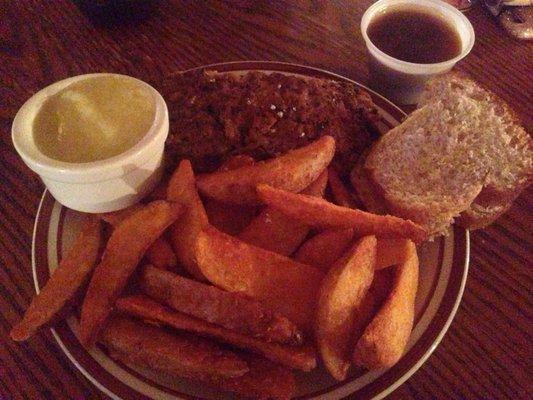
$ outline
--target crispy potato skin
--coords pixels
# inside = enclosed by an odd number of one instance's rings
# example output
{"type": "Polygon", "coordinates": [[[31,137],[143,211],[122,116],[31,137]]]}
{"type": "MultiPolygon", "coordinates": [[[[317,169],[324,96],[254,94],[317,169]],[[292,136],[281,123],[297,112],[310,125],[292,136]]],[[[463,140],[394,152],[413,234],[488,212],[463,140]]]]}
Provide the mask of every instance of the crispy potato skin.
{"type": "Polygon", "coordinates": [[[123,221],[141,209],[144,205],[138,203],[126,208],[120,210],[111,212],[99,214],[97,214],[101,219],[113,227],[113,228],[119,225],[123,221]]]}
{"type": "Polygon", "coordinates": [[[409,239],[397,238],[378,238],[376,268],[377,270],[404,263],[411,255],[413,243],[409,239]]]}
{"type": "Polygon", "coordinates": [[[185,334],[170,333],[160,328],[148,325],[142,322],[119,316],[111,318],[107,327],[102,331],[101,343],[114,354],[120,354],[119,358],[137,365],[147,366],[153,369],[181,377],[208,379],[212,377],[222,377],[229,378],[242,376],[249,371],[247,362],[232,352],[224,349],[209,340],[185,334]]]}
{"type": "Polygon", "coordinates": [[[177,310],[217,325],[254,337],[269,341],[293,344],[301,343],[302,336],[296,326],[285,317],[275,313],[256,300],[241,293],[227,292],[216,287],[192,280],[148,265],[144,269],[140,277],[140,289],[151,297],[177,310]]]}
{"type": "Polygon", "coordinates": [[[233,392],[248,397],[263,399],[276,399],[285,400],[293,397],[296,389],[296,382],[290,370],[259,357],[246,354],[237,354],[224,349],[205,339],[184,334],[172,334],[164,330],[141,322],[118,316],[112,318],[109,325],[103,332],[101,341],[115,359],[142,367],[156,370],[178,377],[192,378],[222,390],[233,392]]]}
{"type": "Polygon", "coordinates": [[[161,323],[176,329],[192,332],[202,336],[213,338],[218,341],[223,342],[260,355],[270,360],[281,364],[292,369],[297,369],[305,371],[310,371],[316,367],[316,357],[314,348],[310,346],[290,346],[267,342],[212,324],[180,312],[171,309],[143,295],[133,295],[118,300],[115,307],[118,311],[132,315],[142,319],[150,320],[161,323]]]}
{"type": "Polygon", "coordinates": [[[181,218],[170,227],[170,240],[175,253],[180,264],[192,275],[197,279],[201,280],[205,280],[197,265],[194,254],[194,245],[198,234],[208,223],[208,218],[201,200],[196,189],[195,177],[192,168],[191,163],[187,160],[182,160],[170,179],[167,190],[167,197],[168,201],[176,202],[184,206],[185,210],[181,218]]]}
{"type": "Polygon", "coordinates": [[[363,301],[373,280],[376,254],[376,238],[372,236],[367,236],[358,240],[329,271],[323,281],[319,291],[316,321],[316,339],[318,347],[326,368],[333,377],[340,381],[345,380],[350,364],[350,358],[353,340],[353,331],[361,331],[361,325],[367,321],[366,316],[361,313],[363,301]]]}
{"type": "Polygon", "coordinates": [[[392,288],[387,298],[377,314],[356,343],[353,358],[356,365],[370,369],[388,368],[395,364],[402,356],[410,336],[414,320],[415,300],[418,283],[419,264],[415,246],[411,241],[410,246],[410,257],[404,262],[394,268],[394,274],[392,288]]]}
{"type": "Polygon", "coordinates": [[[98,261],[99,252],[102,244],[102,229],[100,220],[96,217],[92,216],[87,218],[81,231],[69,250],[38,295],[34,297],[23,318],[11,331],[10,335],[13,340],[20,341],[26,340],[35,333],[37,329],[53,320],[65,307],[69,305],[80,290],[88,280],[98,261]]]}
{"type": "Polygon", "coordinates": [[[276,158],[228,171],[219,171],[198,176],[198,186],[200,191],[207,196],[223,202],[237,204],[260,205],[256,192],[256,184],[264,183],[293,192],[299,192],[315,181],[333,158],[335,151],[335,140],[329,136],[324,136],[314,142],[304,147],[289,152],[276,158]]]}
{"type": "Polygon", "coordinates": [[[100,263],[95,269],[87,290],[81,311],[80,330],[80,341],[87,347],[91,346],[96,342],[97,336],[111,311],[113,305],[138,265],[145,252],[170,224],[174,222],[182,212],[182,206],[164,201],[153,201],[123,221],[115,228],[108,241],[100,263]]]}
{"type": "Polygon", "coordinates": [[[352,229],[342,229],[340,230],[328,230],[321,232],[304,242],[295,255],[295,260],[302,263],[316,267],[325,272],[343,255],[354,239],[354,234],[352,229]]]}
{"type": "MultiPolygon", "coordinates": [[[[310,227],[295,219],[288,217],[279,211],[270,207],[265,207],[238,236],[243,241],[250,244],[282,255],[289,256],[298,248],[310,231],[310,227]]],[[[311,196],[322,197],[324,193],[327,183],[327,170],[324,170],[317,179],[302,192],[311,196]]]]}
{"type": "Polygon", "coordinates": [[[260,301],[275,312],[287,317],[305,331],[312,330],[316,301],[316,294],[324,274],[313,267],[302,264],[280,255],[247,244],[235,238],[218,231],[212,227],[206,227],[198,237],[196,249],[198,264],[207,279],[215,285],[225,290],[242,292],[260,301]]]}
{"type": "Polygon", "coordinates": [[[259,183],[257,187],[258,196],[265,204],[279,210],[288,216],[297,219],[314,227],[328,229],[352,228],[357,236],[374,235],[381,237],[392,237],[409,238],[416,242],[421,242],[427,238],[427,233],[423,228],[411,221],[388,215],[378,215],[355,209],[338,206],[323,199],[305,195],[292,193],[259,183]]]}

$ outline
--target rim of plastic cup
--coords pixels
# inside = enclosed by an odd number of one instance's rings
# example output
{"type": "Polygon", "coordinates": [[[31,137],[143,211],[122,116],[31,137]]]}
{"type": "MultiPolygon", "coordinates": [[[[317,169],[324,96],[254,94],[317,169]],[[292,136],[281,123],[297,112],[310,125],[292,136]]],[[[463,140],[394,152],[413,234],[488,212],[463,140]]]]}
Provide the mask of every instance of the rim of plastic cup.
{"type": "MultiPolygon", "coordinates": [[[[422,2],[415,0],[379,0],[367,9],[363,15],[360,28],[367,47],[381,57],[389,62],[388,65],[392,64],[409,69],[409,73],[414,74],[423,74],[432,73],[427,69],[436,70],[442,70],[453,65],[468,55],[473,47],[475,40],[475,33],[472,25],[462,12],[444,1],[438,0],[426,0],[422,2]],[[453,14],[461,21],[468,32],[468,36],[466,44],[459,32],[458,33],[461,37],[462,50],[459,55],[451,59],[437,63],[415,63],[401,60],[393,57],[385,53],[376,46],[368,37],[367,30],[370,22],[376,13],[387,6],[406,4],[413,5],[417,8],[425,8],[440,11],[443,9],[453,14]]],[[[452,22],[454,27],[458,26],[456,22],[452,22]]]]}
{"type": "Polygon", "coordinates": [[[53,177],[57,180],[59,176],[66,178],[87,178],[91,175],[98,174],[104,180],[118,174],[121,168],[139,158],[147,147],[160,139],[161,129],[165,129],[165,120],[169,118],[166,104],[160,93],[146,82],[127,75],[111,73],[94,73],[75,76],[54,83],[40,90],[24,103],[15,116],[12,126],[12,141],[16,150],[32,170],[45,177],[53,177]],[[46,99],[62,90],[71,84],[88,79],[103,76],[111,76],[122,77],[136,81],[149,90],[153,96],[155,109],[153,122],[149,129],[139,142],[129,149],[115,156],[100,160],[81,163],[74,163],[57,160],[47,156],[40,151],[35,144],[28,146],[25,142],[29,140],[34,143],[32,139],[23,138],[25,134],[33,136],[33,132],[27,132],[24,119],[34,117],[46,99]]]}

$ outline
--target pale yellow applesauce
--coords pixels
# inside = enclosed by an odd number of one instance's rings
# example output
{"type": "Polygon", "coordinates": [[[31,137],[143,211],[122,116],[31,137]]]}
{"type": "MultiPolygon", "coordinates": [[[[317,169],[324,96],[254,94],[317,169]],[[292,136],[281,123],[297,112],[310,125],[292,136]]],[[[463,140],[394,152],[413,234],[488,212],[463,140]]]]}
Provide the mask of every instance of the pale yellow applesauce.
{"type": "Polygon", "coordinates": [[[73,83],[46,99],[33,121],[33,136],[38,149],[47,156],[57,160],[75,163],[82,163],[106,159],[121,154],[138,143],[150,128],[154,120],[155,108],[154,96],[149,89],[134,79],[123,76],[97,76],[73,83]]]}

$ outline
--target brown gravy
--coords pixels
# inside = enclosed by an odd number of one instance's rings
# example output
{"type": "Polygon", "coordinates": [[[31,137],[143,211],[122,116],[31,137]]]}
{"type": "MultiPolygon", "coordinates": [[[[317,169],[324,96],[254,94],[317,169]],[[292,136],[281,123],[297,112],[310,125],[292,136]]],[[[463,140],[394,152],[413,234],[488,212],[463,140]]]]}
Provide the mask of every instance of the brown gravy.
{"type": "Polygon", "coordinates": [[[400,6],[391,8],[376,16],[370,23],[367,30],[368,37],[375,46],[388,55],[403,61],[426,64],[442,62],[456,57],[461,53],[462,45],[459,35],[452,25],[439,16],[421,8],[400,6]]]}

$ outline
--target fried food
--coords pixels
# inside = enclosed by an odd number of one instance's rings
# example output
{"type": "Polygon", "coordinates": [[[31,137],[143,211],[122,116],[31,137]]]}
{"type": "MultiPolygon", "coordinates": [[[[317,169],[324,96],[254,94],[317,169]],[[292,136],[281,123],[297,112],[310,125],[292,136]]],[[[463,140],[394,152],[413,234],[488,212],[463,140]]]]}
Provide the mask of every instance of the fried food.
{"type": "Polygon", "coordinates": [[[401,237],[408,238],[418,243],[427,238],[426,230],[411,221],[388,215],[378,215],[358,210],[339,206],[315,197],[292,193],[266,185],[260,184],[257,188],[258,195],[265,204],[279,210],[288,216],[299,220],[312,226],[325,229],[336,228],[352,228],[356,236],[375,235],[379,237],[401,237]]]}
{"type": "Polygon", "coordinates": [[[208,223],[208,218],[201,200],[196,189],[195,179],[191,164],[188,160],[183,160],[171,177],[169,183],[167,191],[167,196],[168,200],[182,204],[185,208],[183,216],[171,226],[170,231],[171,244],[179,261],[191,275],[200,280],[205,280],[197,265],[194,254],[194,245],[198,234],[208,223]]]}
{"type": "Polygon", "coordinates": [[[336,379],[340,381],[345,380],[350,364],[350,357],[353,344],[352,333],[360,329],[360,325],[366,321],[365,316],[361,314],[361,306],[373,279],[376,255],[376,238],[372,236],[367,236],[358,240],[330,270],[326,275],[320,287],[318,298],[318,303],[316,321],[316,339],[321,356],[328,371],[336,379]]]}
{"type": "Polygon", "coordinates": [[[296,326],[285,317],[271,311],[258,301],[241,293],[227,292],[216,287],[198,282],[148,265],[144,268],[139,281],[141,290],[153,298],[179,311],[212,323],[250,336],[280,343],[299,344],[302,340],[302,336],[296,326]]]}
{"type": "Polygon", "coordinates": [[[100,220],[96,217],[90,216],[86,220],[79,234],[72,245],[51,275],[47,283],[33,299],[22,320],[11,330],[10,335],[13,340],[20,341],[26,340],[30,337],[42,326],[54,320],[54,318],[70,304],[80,290],[88,280],[90,275],[98,261],[99,252],[102,242],[102,229],[100,220]]]}
{"type": "Polygon", "coordinates": [[[199,267],[209,281],[225,290],[241,292],[255,298],[274,311],[287,317],[301,328],[308,331],[312,327],[317,291],[324,274],[315,268],[294,261],[288,258],[250,245],[210,227],[206,227],[199,235],[196,247],[196,254],[199,267]]]}
{"type": "Polygon", "coordinates": [[[170,244],[164,236],[161,236],[150,246],[146,252],[145,256],[149,263],[161,269],[172,269],[176,268],[178,264],[176,256],[170,244]]]}
{"type": "Polygon", "coordinates": [[[144,204],[136,203],[129,207],[116,211],[98,214],[97,215],[104,221],[114,227],[118,226],[122,221],[134,214],[142,208],[144,204]]]}
{"type": "Polygon", "coordinates": [[[387,267],[404,263],[411,256],[413,243],[409,239],[393,238],[378,238],[377,250],[376,269],[382,269],[387,267]]]}
{"type": "MultiPolygon", "coordinates": [[[[261,213],[255,218],[251,222],[238,236],[243,241],[252,245],[283,255],[288,256],[294,252],[303,241],[308,234],[310,229],[307,225],[285,215],[279,211],[269,207],[265,207],[261,213]]],[[[327,182],[328,170],[324,170],[317,179],[302,192],[312,196],[323,197],[327,182]]]]}
{"type": "Polygon", "coordinates": [[[114,303],[127,283],[147,249],[159,238],[165,229],[178,218],[182,211],[182,207],[174,203],[159,200],[148,204],[122,222],[115,228],[108,241],[100,263],[95,269],[88,288],[82,307],[80,325],[80,341],[86,346],[90,346],[95,343],[98,334],[106,320],[114,303]]]}
{"type": "Polygon", "coordinates": [[[101,343],[110,351],[112,355],[126,362],[164,372],[175,376],[202,379],[210,379],[214,377],[238,377],[246,374],[249,370],[247,362],[235,354],[206,339],[186,334],[171,333],[157,327],[148,325],[140,321],[118,316],[111,318],[107,326],[102,332],[101,343]]]}
{"type": "Polygon", "coordinates": [[[354,239],[354,234],[352,229],[342,229],[340,230],[327,230],[319,233],[302,244],[295,255],[295,260],[302,263],[316,267],[326,273],[332,265],[342,256],[354,239]]]}
{"type": "Polygon", "coordinates": [[[332,159],[335,151],[335,140],[329,136],[325,136],[308,145],[289,152],[276,158],[228,171],[216,172],[199,176],[197,181],[199,189],[206,196],[226,203],[257,205],[259,201],[256,192],[256,184],[266,183],[272,186],[293,192],[299,192],[316,180],[332,159]]]}
{"type": "Polygon", "coordinates": [[[330,166],[328,169],[328,179],[329,187],[333,196],[334,202],[338,205],[343,207],[352,208],[358,208],[352,195],[349,190],[339,176],[334,168],[330,166]]]}
{"type": "Polygon", "coordinates": [[[370,369],[388,368],[395,364],[402,356],[410,336],[414,321],[415,301],[418,283],[418,259],[413,242],[409,243],[410,255],[406,261],[394,268],[394,274],[391,291],[377,314],[366,328],[363,334],[356,343],[353,355],[353,360],[356,365],[370,369]]]}
{"type": "Polygon", "coordinates": [[[290,346],[267,342],[204,321],[191,316],[171,309],[143,295],[136,295],[123,298],[117,300],[116,307],[118,311],[132,315],[142,319],[149,320],[169,326],[176,329],[192,332],[202,336],[208,337],[260,355],[272,361],[293,369],[309,371],[316,367],[316,357],[314,348],[310,346],[290,346]]]}

